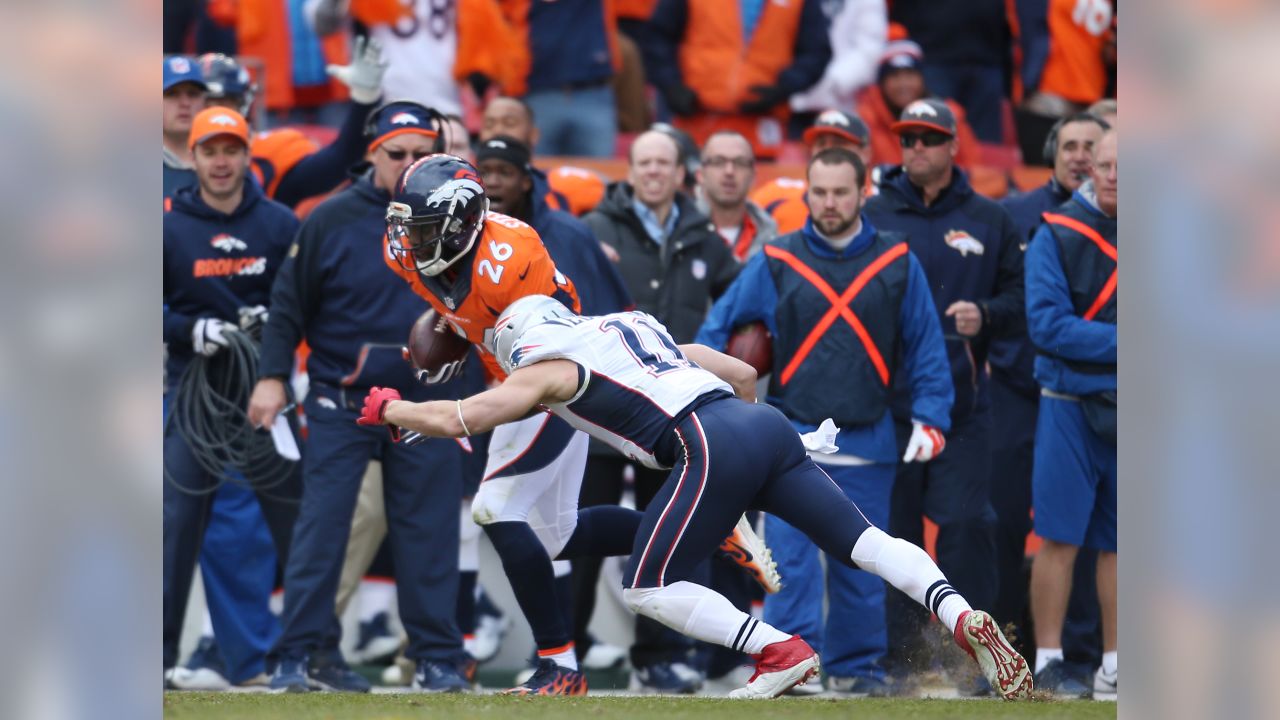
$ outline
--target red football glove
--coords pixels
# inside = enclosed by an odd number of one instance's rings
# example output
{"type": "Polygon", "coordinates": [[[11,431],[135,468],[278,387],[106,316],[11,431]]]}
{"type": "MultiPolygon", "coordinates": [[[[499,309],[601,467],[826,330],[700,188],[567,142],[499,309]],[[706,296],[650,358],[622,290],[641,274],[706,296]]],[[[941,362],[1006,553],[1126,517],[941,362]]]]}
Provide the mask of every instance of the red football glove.
{"type": "MultiPolygon", "coordinates": [[[[360,417],[356,421],[358,425],[379,425],[386,424],[385,417],[385,410],[388,403],[392,401],[402,399],[397,389],[373,387],[366,396],[360,417]]],[[[393,441],[398,441],[400,436],[400,428],[394,425],[388,425],[393,441]]]]}

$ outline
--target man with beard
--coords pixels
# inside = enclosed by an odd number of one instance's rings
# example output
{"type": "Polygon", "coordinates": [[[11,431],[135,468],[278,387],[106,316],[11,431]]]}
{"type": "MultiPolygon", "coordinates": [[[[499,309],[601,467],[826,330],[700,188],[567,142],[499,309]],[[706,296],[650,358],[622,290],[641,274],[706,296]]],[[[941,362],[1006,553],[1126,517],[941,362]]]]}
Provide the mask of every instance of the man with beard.
{"type": "MultiPolygon", "coordinates": [[[[922,267],[900,233],[880,232],[862,213],[866,168],[855,151],[832,147],[814,155],[807,168],[809,219],[801,231],[784,235],[753,258],[713,310],[695,340],[716,349],[724,348],[731,332],[741,325],[762,320],[772,333],[774,366],[766,401],[782,410],[800,433],[811,431],[830,416],[842,430],[835,441],[840,453],[814,458],[873,525],[886,524],[898,455],[890,397],[894,376],[910,387],[915,431],[904,461],[927,461],[942,451],[953,394],[938,317],[922,267]]],[[[825,581],[828,612],[823,622],[824,580],[817,547],[801,530],[770,514],[765,529],[785,586],[765,601],[765,622],[811,640],[822,657],[833,689],[861,695],[884,693],[886,680],[879,662],[887,650],[883,583],[871,573],[829,562],[825,581]]]]}

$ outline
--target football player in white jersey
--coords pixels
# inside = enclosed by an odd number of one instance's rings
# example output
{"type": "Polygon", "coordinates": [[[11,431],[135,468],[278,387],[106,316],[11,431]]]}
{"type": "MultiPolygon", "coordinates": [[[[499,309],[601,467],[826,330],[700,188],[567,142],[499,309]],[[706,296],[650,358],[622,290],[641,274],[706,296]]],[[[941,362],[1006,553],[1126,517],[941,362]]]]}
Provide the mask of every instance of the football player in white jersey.
{"type": "Polygon", "coordinates": [[[413,403],[400,400],[396,390],[373,388],[366,399],[359,424],[385,424],[437,437],[463,437],[544,409],[650,467],[671,469],[670,477],[644,515],[624,579],[627,606],[692,637],[753,655],[757,664],[753,678],[730,697],[773,698],[819,673],[819,658],[802,638],[785,634],[739,610],[720,594],[687,580],[696,565],[712,554],[747,509],[771,512],[809,535],[831,558],[878,575],[935,613],[953,634],[956,642],[978,662],[992,687],[1006,699],[1029,698],[1033,683],[1026,661],[1012,648],[989,613],[971,608],[922,549],[871,526],[856,507],[806,454],[806,446],[780,411],[754,401],[755,371],[739,361],[700,345],[676,345],[663,326],[646,313],[628,312],[596,317],[577,316],[549,297],[529,296],[510,305],[496,321],[492,350],[510,377],[498,387],[463,400],[413,403]]]}

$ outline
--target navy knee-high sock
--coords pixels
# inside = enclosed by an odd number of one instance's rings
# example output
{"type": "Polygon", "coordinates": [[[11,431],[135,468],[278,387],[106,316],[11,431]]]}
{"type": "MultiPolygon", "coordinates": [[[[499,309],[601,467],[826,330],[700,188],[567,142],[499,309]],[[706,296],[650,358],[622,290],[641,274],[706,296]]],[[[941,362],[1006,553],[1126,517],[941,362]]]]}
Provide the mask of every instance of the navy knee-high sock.
{"type": "Polygon", "coordinates": [[[638,511],[614,505],[602,505],[579,510],[576,528],[556,559],[563,560],[586,556],[616,556],[629,554],[633,547],[636,533],[644,514],[638,511]]]}
{"type": "Polygon", "coordinates": [[[474,591],[478,575],[477,571],[459,571],[459,584],[456,608],[456,619],[461,633],[465,636],[474,635],[476,626],[476,604],[474,591]]]}
{"type": "Polygon", "coordinates": [[[571,634],[564,623],[559,603],[547,601],[557,596],[551,560],[540,541],[526,522],[509,521],[486,524],[483,528],[501,559],[517,601],[532,630],[538,650],[562,647],[571,642],[571,634]]]}

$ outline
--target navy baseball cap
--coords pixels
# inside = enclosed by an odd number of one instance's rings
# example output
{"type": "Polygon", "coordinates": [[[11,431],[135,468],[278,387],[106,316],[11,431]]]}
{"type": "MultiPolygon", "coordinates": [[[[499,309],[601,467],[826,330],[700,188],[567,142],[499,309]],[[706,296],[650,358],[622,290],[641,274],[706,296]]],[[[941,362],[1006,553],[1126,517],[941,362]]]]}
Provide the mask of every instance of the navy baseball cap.
{"type": "Polygon", "coordinates": [[[164,59],[163,72],[163,90],[167,91],[176,85],[186,82],[197,84],[202,88],[207,89],[200,67],[193,59],[185,56],[175,55],[164,59]]]}
{"type": "Polygon", "coordinates": [[[877,77],[877,82],[882,82],[886,75],[896,70],[909,69],[923,71],[923,50],[916,42],[904,39],[889,42],[881,56],[877,77]]]}
{"type": "Polygon", "coordinates": [[[870,140],[870,131],[865,122],[856,114],[834,109],[822,112],[817,118],[812,126],[803,132],[803,141],[807,144],[812,145],[818,136],[824,134],[836,135],[854,143],[859,147],[866,147],[870,140]]]}
{"type": "Polygon", "coordinates": [[[957,132],[957,125],[955,117],[951,110],[944,101],[934,98],[927,98],[913,101],[902,112],[898,122],[894,123],[891,129],[896,133],[915,128],[938,131],[954,137],[957,132]]]}
{"type": "Polygon", "coordinates": [[[372,111],[366,124],[366,134],[369,141],[368,150],[372,151],[390,138],[406,134],[420,134],[432,139],[438,138],[438,133],[433,122],[432,111],[425,106],[412,101],[399,100],[387,103],[372,111]]]}
{"type": "Polygon", "coordinates": [[[531,153],[527,146],[514,137],[503,135],[498,135],[482,143],[475,151],[476,164],[491,159],[498,159],[514,166],[527,174],[530,170],[531,153]]]}

